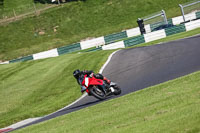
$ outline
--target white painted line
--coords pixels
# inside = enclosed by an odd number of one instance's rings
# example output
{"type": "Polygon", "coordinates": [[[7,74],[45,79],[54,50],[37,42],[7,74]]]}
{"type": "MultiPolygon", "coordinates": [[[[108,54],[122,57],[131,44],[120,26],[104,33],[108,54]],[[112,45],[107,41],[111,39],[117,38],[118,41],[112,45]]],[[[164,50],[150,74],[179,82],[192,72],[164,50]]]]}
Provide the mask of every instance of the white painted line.
{"type": "Polygon", "coordinates": [[[46,117],[58,112],[67,108],[73,105],[81,100],[89,94],[85,93],[81,96],[81,97],[72,103],[62,108],[57,111],[52,113],[45,116],[43,117],[46,117]]]}
{"type": "Polygon", "coordinates": [[[0,129],[0,133],[3,133],[13,130],[12,128],[2,128],[4,129],[0,129]]]}
{"type": "Polygon", "coordinates": [[[197,35],[194,35],[186,37],[180,39],[168,41],[166,42],[161,42],[157,44],[163,44],[173,42],[175,42],[186,39],[197,36],[199,36],[200,34],[195,34],[197,35]]]}
{"type": "Polygon", "coordinates": [[[32,122],[38,120],[42,118],[43,117],[39,117],[37,118],[30,118],[16,123],[5,128],[0,129],[1,130],[10,129],[14,129],[24,125],[32,122]]]}
{"type": "Polygon", "coordinates": [[[9,61],[5,61],[7,62],[1,62],[0,64],[9,64],[9,61]]]}
{"type": "MultiPolygon", "coordinates": [[[[74,102],[57,111],[48,115],[46,115],[48,116],[55,113],[67,108],[73,105],[81,100],[86,96],[89,94],[85,93],[81,96],[81,97],[74,102]]],[[[115,53],[119,51],[118,49],[117,51],[113,52],[108,58],[106,62],[102,67],[99,72],[100,73],[102,73],[104,69],[110,61],[112,57],[115,53]]],[[[45,117],[46,117],[46,116],[45,116],[45,117]]]]}
{"type": "Polygon", "coordinates": [[[110,61],[112,57],[116,52],[120,51],[121,50],[116,50],[118,51],[113,52],[108,58],[106,62],[101,68],[99,72],[101,75],[104,69],[110,61]]]}
{"type": "MultiPolygon", "coordinates": [[[[67,108],[73,105],[81,100],[89,94],[85,93],[81,96],[81,97],[72,103],[68,105],[61,109],[57,110],[57,111],[45,116],[37,118],[31,118],[24,120],[12,125],[5,128],[0,129],[0,130],[11,129],[15,129],[21,126],[28,124],[32,122],[40,119],[51,115],[67,108]]],[[[99,73],[102,73],[107,64],[109,63],[113,55],[118,51],[120,51],[118,50],[114,52],[108,57],[108,58],[106,62],[100,70],[99,73]]]]}
{"type": "MultiPolygon", "coordinates": [[[[72,103],[68,105],[63,108],[58,110],[58,111],[55,112],[45,116],[45,117],[60,111],[69,107],[73,105],[81,100],[86,96],[89,94],[85,93],[81,96],[81,97],[72,103]]],[[[115,53],[119,51],[118,49],[117,51],[113,52],[108,58],[106,62],[102,67],[99,72],[100,73],[102,73],[104,69],[110,61],[112,57],[115,53]]]]}

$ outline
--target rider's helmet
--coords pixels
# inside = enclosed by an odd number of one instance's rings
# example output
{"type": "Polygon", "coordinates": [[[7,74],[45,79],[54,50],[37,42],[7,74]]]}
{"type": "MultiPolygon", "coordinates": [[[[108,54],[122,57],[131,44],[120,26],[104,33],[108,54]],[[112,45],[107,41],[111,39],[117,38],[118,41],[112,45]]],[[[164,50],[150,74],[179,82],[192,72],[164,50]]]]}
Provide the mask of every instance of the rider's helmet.
{"type": "Polygon", "coordinates": [[[81,73],[79,69],[78,69],[74,71],[73,74],[76,79],[78,79],[81,73]]]}

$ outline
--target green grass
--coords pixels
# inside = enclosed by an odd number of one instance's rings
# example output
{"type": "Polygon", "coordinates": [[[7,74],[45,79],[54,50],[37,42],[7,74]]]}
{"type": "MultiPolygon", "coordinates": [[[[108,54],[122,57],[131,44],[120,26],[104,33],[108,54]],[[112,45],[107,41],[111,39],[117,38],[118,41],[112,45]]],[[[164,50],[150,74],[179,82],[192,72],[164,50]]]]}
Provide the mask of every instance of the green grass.
{"type": "Polygon", "coordinates": [[[36,133],[40,132],[47,133],[66,133],[70,132],[77,133],[92,133],[96,132],[101,133],[133,133],[131,132],[138,133],[166,133],[175,133],[179,132],[184,133],[195,133],[200,132],[200,126],[199,128],[200,120],[200,71],[189,75],[170,81],[151,87],[129,94],[119,98],[110,100],[100,104],[77,111],[63,116],[22,129],[15,131],[17,133],[36,133]]]}
{"type": "MultiPolygon", "coordinates": [[[[72,76],[72,71],[77,68],[84,69],[93,69],[96,73],[103,64],[107,57],[112,51],[102,51],[86,53],[82,53],[85,52],[80,50],[81,54],[75,53],[71,54],[67,54],[59,57],[48,59],[9,64],[7,65],[0,65],[0,106],[2,107],[0,110],[0,127],[3,127],[24,119],[31,117],[43,116],[44,115],[54,111],[70,103],[79,97],[80,95],[78,87],[72,76]],[[87,64],[88,60],[91,63],[87,64]],[[91,60],[94,58],[95,56],[95,60],[91,60]]],[[[196,30],[185,32],[171,36],[168,36],[167,38],[145,44],[137,45],[142,46],[153,45],[159,42],[167,41],[181,38],[195,34],[199,33],[200,28],[196,30]]]]}
{"type": "MultiPolygon", "coordinates": [[[[137,27],[137,23],[136,22],[137,18],[145,16],[163,9],[166,11],[168,18],[172,18],[173,17],[181,14],[178,4],[181,2],[178,0],[171,1],[155,0],[147,0],[143,1],[133,0],[86,0],[86,2],[71,2],[59,7],[50,9],[38,16],[28,18],[8,24],[9,25],[0,26],[0,60],[10,60],[18,57],[36,53],[42,51],[74,43],[86,38],[91,37],[97,37],[107,35],[112,33],[119,32],[126,29],[137,27]],[[46,33],[43,35],[39,35],[40,30],[46,33]],[[54,32],[54,29],[57,25],[57,32],[54,32]]],[[[187,2],[189,0],[182,0],[181,3],[187,2]]]]}
{"type": "Polygon", "coordinates": [[[0,7],[0,19],[6,18],[15,17],[14,14],[13,9],[15,12],[15,13],[17,16],[28,12],[34,12],[35,10],[35,6],[37,10],[38,9],[40,9],[48,6],[51,4],[46,4],[34,3],[34,0],[4,0],[4,2],[3,6],[0,7]]]}
{"type": "Polygon", "coordinates": [[[64,55],[59,57],[41,60],[16,63],[5,65],[0,65],[0,124],[0,128],[1,128],[25,119],[34,117],[43,116],[50,113],[55,111],[71,103],[81,96],[80,89],[76,81],[73,76],[73,70],[78,69],[94,70],[94,72],[98,72],[106,60],[109,55],[112,51],[99,51],[97,52],[83,53],[79,54],[77,53],[64,55]]]}

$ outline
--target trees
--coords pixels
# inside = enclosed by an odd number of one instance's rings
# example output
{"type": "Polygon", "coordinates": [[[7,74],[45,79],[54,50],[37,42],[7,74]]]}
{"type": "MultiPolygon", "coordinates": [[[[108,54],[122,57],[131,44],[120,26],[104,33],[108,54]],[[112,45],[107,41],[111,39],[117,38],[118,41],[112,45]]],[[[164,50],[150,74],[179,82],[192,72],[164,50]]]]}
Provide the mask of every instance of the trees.
{"type": "Polygon", "coordinates": [[[4,0],[0,0],[0,7],[3,7],[4,3],[4,0]]]}
{"type": "MultiPolygon", "coordinates": [[[[56,4],[62,3],[76,1],[80,1],[78,0],[34,0],[35,4],[36,3],[38,2],[43,4],[50,3],[58,3],[56,4]]],[[[87,1],[85,0],[79,0],[82,1],[87,1]]]]}
{"type": "Polygon", "coordinates": [[[52,0],[34,0],[35,3],[40,3],[44,4],[48,3],[52,3],[52,0]]]}

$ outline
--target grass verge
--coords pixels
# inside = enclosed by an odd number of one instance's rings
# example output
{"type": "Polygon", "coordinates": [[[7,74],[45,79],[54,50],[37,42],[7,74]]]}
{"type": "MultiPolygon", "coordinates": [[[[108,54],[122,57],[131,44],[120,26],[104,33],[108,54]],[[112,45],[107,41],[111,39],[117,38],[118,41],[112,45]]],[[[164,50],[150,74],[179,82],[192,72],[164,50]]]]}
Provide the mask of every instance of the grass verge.
{"type": "Polygon", "coordinates": [[[11,23],[7,25],[0,26],[0,60],[9,60],[17,58],[21,56],[25,56],[58,47],[71,44],[90,37],[91,38],[98,37],[121,31],[127,29],[132,28],[137,26],[136,20],[142,17],[158,11],[165,10],[169,19],[175,16],[181,15],[181,13],[178,4],[180,4],[189,1],[187,0],[182,0],[181,3],[177,0],[172,1],[154,0],[147,0],[143,1],[133,0],[91,0],[87,0],[84,2],[71,2],[59,7],[54,8],[46,10],[45,12],[38,16],[31,17],[11,23]]]}
{"type": "MultiPolygon", "coordinates": [[[[0,19],[6,19],[11,17],[15,17],[15,15],[17,16],[28,13],[29,12],[34,12],[36,10],[44,8],[50,6],[50,4],[44,4],[38,3],[34,3],[34,0],[11,0],[13,1],[7,0],[3,0],[3,5],[0,5],[0,19]]],[[[0,1],[1,2],[2,0],[0,1]]]]}
{"type": "Polygon", "coordinates": [[[79,87],[76,81],[73,76],[73,70],[78,69],[84,69],[93,70],[97,73],[103,65],[109,55],[113,51],[99,51],[97,52],[83,53],[79,54],[77,53],[64,55],[58,57],[35,61],[30,61],[26,62],[16,63],[5,65],[0,65],[0,126],[1,128],[25,119],[28,118],[36,117],[45,115],[55,111],[69,104],[75,100],[81,95],[79,87]]]}
{"type": "Polygon", "coordinates": [[[171,133],[178,132],[183,132],[192,133],[200,131],[199,122],[200,124],[200,71],[189,75],[170,81],[151,87],[129,94],[119,98],[110,100],[100,104],[77,111],[51,120],[16,131],[16,133],[27,133],[25,132],[34,133],[42,132],[45,133],[59,133],[63,132],[84,133],[91,133],[95,132],[102,133],[107,132],[114,133],[112,132],[119,133],[142,132],[146,133],[163,132],[171,133]]]}
{"type": "Polygon", "coordinates": [[[191,31],[183,32],[169,36],[168,36],[165,38],[153,41],[148,43],[144,43],[133,46],[131,46],[132,48],[135,47],[140,47],[154,45],[167,42],[176,40],[181,39],[188,37],[189,37],[200,34],[200,28],[192,30],[191,31]]]}
{"type": "MultiPolygon", "coordinates": [[[[26,62],[16,63],[5,65],[0,65],[0,107],[1,105],[0,114],[0,127],[4,127],[11,124],[27,118],[34,117],[42,116],[46,114],[50,113],[68,104],[77,99],[81,95],[75,81],[72,76],[72,71],[77,68],[84,69],[90,69],[96,72],[99,70],[108,56],[112,51],[99,51],[97,52],[83,53],[79,54],[75,53],[71,54],[68,54],[54,58],[47,59],[35,61],[30,61],[26,62]],[[95,60],[92,59],[95,57],[95,60]]],[[[197,29],[192,31],[180,33],[160,40],[144,44],[137,45],[136,47],[142,46],[153,45],[160,42],[173,40],[196,34],[198,34],[200,29],[197,29]]]]}

